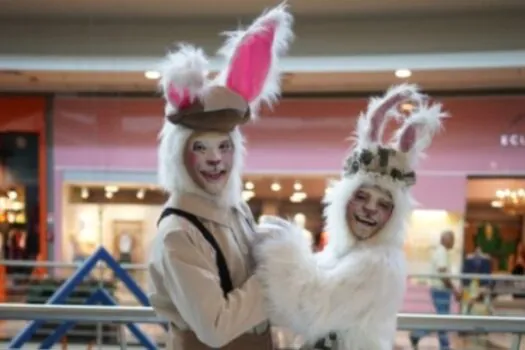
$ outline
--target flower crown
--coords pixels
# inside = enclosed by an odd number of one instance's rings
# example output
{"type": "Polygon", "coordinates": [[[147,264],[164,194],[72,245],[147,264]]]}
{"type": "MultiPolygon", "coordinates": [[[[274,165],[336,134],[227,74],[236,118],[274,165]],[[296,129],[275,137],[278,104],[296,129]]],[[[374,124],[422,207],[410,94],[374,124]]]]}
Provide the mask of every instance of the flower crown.
{"type": "Polygon", "coordinates": [[[371,98],[366,113],[359,115],[356,132],[354,136],[355,146],[345,161],[344,165],[343,176],[348,177],[360,172],[389,177],[394,181],[405,187],[413,186],[416,182],[415,166],[425,150],[430,144],[434,135],[441,127],[441,120],[447,116],[442,110],[441,104],[429,104],[426,96],[420,93],[416,85],[403,84],[390,88],[382,98],[371,98]],[[404,122],[397,131],[390,143],[383,143],[382,138],[385,127],[391,117],[404,122]],[[400,105],[409,101],[412,107],[407,117],[400,109],[400,105]]]}

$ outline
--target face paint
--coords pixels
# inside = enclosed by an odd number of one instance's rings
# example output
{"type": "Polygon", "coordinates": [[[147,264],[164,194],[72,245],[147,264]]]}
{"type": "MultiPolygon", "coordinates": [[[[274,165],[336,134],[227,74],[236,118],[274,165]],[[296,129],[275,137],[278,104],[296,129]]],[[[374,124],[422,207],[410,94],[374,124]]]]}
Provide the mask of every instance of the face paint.
{"type": "Polygon", "coordinates": [[[209,132],[205,133],[194,133],[189,139],[186,145],[184,158],[187,171],[194,182],[200,187],[207,192],[214,195],[220,193],[228,181],[233,162],[234,150],[230,135],[222,133],[209,132]]]}
{"type": "Polygon", "coordinates": [[[394,207],[393,199],[389,192],[376,186],[362,186],[357,189],[347,205],[346,219],[352,233],[357,240],[364,240],[372,237],[378,233],[386,224],[390,218],[394,207]]]}

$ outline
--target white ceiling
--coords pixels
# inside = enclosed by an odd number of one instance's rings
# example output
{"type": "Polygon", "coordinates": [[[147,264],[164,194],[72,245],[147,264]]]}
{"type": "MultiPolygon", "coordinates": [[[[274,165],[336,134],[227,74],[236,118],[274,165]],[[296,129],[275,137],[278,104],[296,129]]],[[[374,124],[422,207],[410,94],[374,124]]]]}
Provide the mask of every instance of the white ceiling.
{"type": "MultiPolygon", "coordinates": [[[[6,18],[11,17],[111,17],[132,18],[143,17],[181,18],[211,16],[231,17],[241,15],[252,15],[258,13],[263,9],[278,3],[274,0],[250,0],[246,1],[232,0],[133,0],[106,0],[102,1],[84,0],[3,0],[1,6],[0,17],[6,18]]],[[[366,15],[402,15],[470,12],[525,9],[525,1],[520,0],[349,0],[289,0],[295,14],[318,16],[345,15],[361,16],[366,15]]]]}
{"type": "MultiPolygon", "coordinates": [[[[156,92],[156,82],[145,78],[141,73],[64,72],[0,72],[0,91],[8,91],[73,92],[77,91],[94,92],[156,92]]],[[[425,90],[447,90],[518,89],[525,89],[525,69],[516,69],[455,70],[447,71],[434,71],[414,72],[409,81],[420,84],[425,90]]],[[[362,72],[358,73],[291,73],[284,76],[283,90],[288,93],[299,92],[363,92],[383,90],[387,87],[400,81],[392,72],[370,73],[362,72]]]]}

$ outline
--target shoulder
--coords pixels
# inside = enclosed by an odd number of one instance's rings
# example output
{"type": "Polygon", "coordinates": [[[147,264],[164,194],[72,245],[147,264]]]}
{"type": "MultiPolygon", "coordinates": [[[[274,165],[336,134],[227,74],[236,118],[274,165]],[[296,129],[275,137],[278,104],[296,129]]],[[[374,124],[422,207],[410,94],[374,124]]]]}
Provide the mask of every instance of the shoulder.
{"type": "Polygon", "coordinates": [[[244,216],[247,219],[251,221],[254,221],[254,218],[251,210],[249,206],[246,202],[242,201],[241,201],[236,208],[237,208],[238,211],[240,215],[244,216]]]}
{"type": "Polygon", "coordinates": [[[195,225],[185,218],[175,215],[168,215],[160,221],[157,230],[157,240],[160,240],[165,248],[173,248],[186,247],[188,243],[195,245],[198,241],[198,230],[195,225]]]}

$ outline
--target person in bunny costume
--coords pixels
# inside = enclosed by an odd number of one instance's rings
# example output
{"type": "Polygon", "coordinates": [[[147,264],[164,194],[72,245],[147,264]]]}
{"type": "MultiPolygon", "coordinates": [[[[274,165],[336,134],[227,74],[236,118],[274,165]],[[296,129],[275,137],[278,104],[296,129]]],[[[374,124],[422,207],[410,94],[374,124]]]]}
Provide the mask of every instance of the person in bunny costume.
{"type": "Polygon", "coordinates": [[[239,126],[253,119],[261,103],[275,102],[280,92],[279,58],[285,53],[293,36],[291,28],[293,20],[286,5],[282,4],[262,15],[246,30],[233,32],[220,52],[227,60],[226,67],[212,80],[208,80],[207,60],[202,49],[182,44],[178,50],[168,54],[162,66],[160,83],[166,102],[164,123],[160,136],[158,175],[160,184],[170,195],[159,220],[157,234],[153,241],[148,263],[149,281],[149,299],[156,313],[169,321],[168,349],[186,350],[217,349],[241,350],[273,349],[260,283],[254,275],[254,269],[250,246],[255,227],[251,213],[241,196],[242,186],[241,170],[243,165],[244,145],[239,126]]]}
{"type": "Polygon", "coordinates": [[[306,348],[348,350],[393,350],[397,323],[396,316],[402,304],[405,289],[406,271],[403,247],[407,219],[413,204],[409,189],[416,181],[415,168],[417,160],[441,126],[441,119],[445,116],[439,104],[429,104],[427,98],[419,92],[417,86],[405,84],[391,88],[382,98],[371,98],[367,111],[358,118],[354,146],[345,161],[342,177],[325,198],[326,231],[331,236],[324,250],[318,253],[312,252],[299,229],[287,220],[268,216],[258,229],[265,232],[254,247],[258,275],[264,287],[271,323],[285,326],[305,339],[306,348]],[[385,126],[391,117],[404,121],[389,144],[382,141],[385,126]],[[399,106],[409,101],[414,108],[407,117],[399,106]]]}

